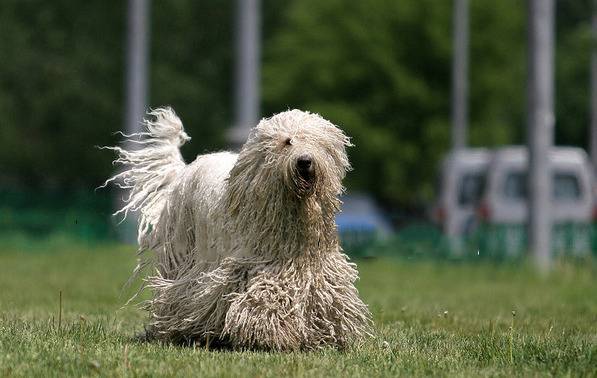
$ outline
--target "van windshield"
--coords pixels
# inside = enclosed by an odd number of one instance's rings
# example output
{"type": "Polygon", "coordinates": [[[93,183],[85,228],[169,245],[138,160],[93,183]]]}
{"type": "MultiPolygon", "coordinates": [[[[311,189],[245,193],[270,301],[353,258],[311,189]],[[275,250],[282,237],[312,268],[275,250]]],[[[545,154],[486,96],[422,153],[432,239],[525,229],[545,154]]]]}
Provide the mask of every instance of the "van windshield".
{"type": "Polygon", "coordinates": [[[486,179],[486,176],[484,172],[471,172],[463,175],[460,180],[458,192],[458,203],[461,205],[469,205],[476,204],[480,199],[484,191],[486,179]]]}
{"type": "MultiPolygon", "coordinates": [[[[571,172],[554,172],[553,179],[552,198],[557,201],[574,201],[580,199],[582,195],[578,176],[571,172]]],[[[528,196],[527,179],[527,173],[522,171],[512,171],[507,174],[504,182],[503,193],[505,198],[513,200],[526,200],[528,196]]]]}
{"type": "Polygon", "coordinates": [[[578,178],[575,174],[571,173],[563,172],[557,172],[554,176],[554,185],[553,189],[554,193],[554,197],[556,200],[567,201],[572,201],[580,199],[581,195],[580,184],[578,178]]]}
{"type": "Polygon", "coordinates": [[[523,200],[527,198],[527,173],[520,171],[513,171],[506,175],[503,194],[505,198],[515,200],[523,200]]]}

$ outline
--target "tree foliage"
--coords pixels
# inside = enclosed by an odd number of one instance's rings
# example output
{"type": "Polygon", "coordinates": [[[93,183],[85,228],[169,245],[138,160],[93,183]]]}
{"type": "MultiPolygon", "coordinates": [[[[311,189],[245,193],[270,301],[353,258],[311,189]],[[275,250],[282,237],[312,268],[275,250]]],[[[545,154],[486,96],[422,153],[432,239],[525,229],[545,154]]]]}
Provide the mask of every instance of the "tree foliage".
{"type": "Polygon", "coordinates": [[[69,184],[80,185],[91,177],[108,173],[110,169],[109,159],[104,158],[93,146],[108,143],[111,132],[118,129],[120,125],[122,94],[122,69],[124,10],[120,2],[110,4],[101,1],[77,3],[76,7],[68,0],[49,2],[39,1],[4,1],[0,7],[0,106],[0,171],[4,178],[32,185],[56,186],[69,184]]]}
{"type": "MultiPolygon", "coordinates": [[[[0,162],[5,184],[9,181],[43,188],[80,186],[92,188],[109,176],[112,170],[110,154],[94,147],[119,142],[114,132],[123,128],[126,12],[126,2],[87,1],[78,3],[66,0],[48,2],[7,0],[0,7],[0,57],[0,162]]],[[[150,48],[151,59],[149,106],[172,105],[180,114],[194,140],[184,152],[190,160],[195,153],[224,147],[224,131],[230,121],[232,16],[230,3],[179,1],[152,2],[150,48]]]]}
{"type": "MultiPolygon", "coordinates": [[[[263,41],[262,114],[266,116],[293,107],[315,111],[346,129],[356,146],[349,151],[355,170],[348,177],[349,189],[372,192],[390,206],[413,207],[430,199],[437,162],[450,146],[450,83],[452,40],[452,2],[431,0],[394,1],[296,0],[285,2],[263,0],[263,41]]],[[[118,142],[111,133],[123,127],[126,2],[122,1],[3,0],[0,10],[0,177],[3,185],[93,188],[111,173],[110,154],[93,147],[118,142]]],[[[225,131],[233,121],[234,1],[173,0],[165,2],[152,1],[151,24],[150,106],[171,105],[176,109],[194,140],[182,150],[188,161],[197,154],[226,147],[225,131]]],[[[470,144],[476,146],[525,142],[526,5],[518,0],[471,0],[470,5],[470,144]]],[[[570,1],[557,1],[556,107],[557,111],[556,142],[585,146],[589,111],[590,0],[570,1]]]]}
{"type": "MultiPolygon", "coordinates": [[[[288,12],[288,23],[271,42],[265,62],[265,101],[273,111],[282,102],[285,107],[307,108],[321,113],[346,129],[357,147],[350,151],[355,170],[348,181],[352,189],[372,191],[389,203],[406,205],[420,202],[429,198],[437,160],[450,148],[450,82],[452,42],[451,37],[451,2],[440,2],[432,0],[404,2],[381,0],[358,2],[304,0],[295,2],[288,12]]],[[[523,10],[517,1],[471,2],[471,143],[476,144],[496,144],[513,142],[519,127],[524,93],[523,32],[523,10]]]]}

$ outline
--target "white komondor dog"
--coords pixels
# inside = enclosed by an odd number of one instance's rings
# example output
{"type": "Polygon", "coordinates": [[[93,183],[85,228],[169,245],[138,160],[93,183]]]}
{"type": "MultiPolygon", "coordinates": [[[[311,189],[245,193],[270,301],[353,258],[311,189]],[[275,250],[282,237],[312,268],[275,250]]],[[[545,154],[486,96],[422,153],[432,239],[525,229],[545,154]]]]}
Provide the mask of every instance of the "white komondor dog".
{"type": "Polygon", "coordinates": [[[180,120],[169,107],[152,111],[139,149],[129,150],[111,146],[120,156],[115,162],[125,165],[126,170],[107,181],[131,190],[131,194],[121,212],[139,211],[139,247],[142,257],[135,272],[151,267],[145,286],[151,288],[153,296],[145,305],[150,312],[149,335],[158,339],[176,342],[192,341],[248,348],[283,350],[311,349],[326,346],[345,347],[362,339],[371,332],[370,314],[353,284],[359,275],[339,246],[335,217],[341,203],[338,197],[343,191],[342,180],[350,167],[345,148],[350,145],[349,138],[338,128],[318,115],[297,110],[287,111],[263,120],[254,128],[239,154],[224,152],[201,155],[191,164],[185,165],[178,148],[189,139],[180,120]]]}

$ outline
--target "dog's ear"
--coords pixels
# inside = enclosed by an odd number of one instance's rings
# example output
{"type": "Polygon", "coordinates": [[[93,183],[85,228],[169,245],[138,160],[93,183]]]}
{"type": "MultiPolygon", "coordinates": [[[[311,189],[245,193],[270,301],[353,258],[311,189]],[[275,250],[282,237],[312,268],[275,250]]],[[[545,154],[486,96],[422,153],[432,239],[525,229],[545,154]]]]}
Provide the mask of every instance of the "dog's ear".
{"type": "Polygon", "coordinates": [[[260,151],[260,147],[253,130],[252,134],[241,150],[234,166],[226,179],[229,187],[226,202],[226,207],[231,215],[236,215],[241,211],[244,206],[250,205],[251,201],[251,196],[256,192],[265,193],[256,183],[261,179],[258,175],[263,174],[264,156],[260,151]],[[252,184],[247,189],[247,183],[254,183],[252,184]]]}
{"type": "Polygon", "coordinates": [[[322,118],[322,124],[326,137],[321,139],[329,155],[334,159],[336,166],[340,167],[345,173],[351,170],[352,168],[349,161],[346,148],[355,146],[351,143],[351,139],[344,132],[341,128],[322,118]]]}

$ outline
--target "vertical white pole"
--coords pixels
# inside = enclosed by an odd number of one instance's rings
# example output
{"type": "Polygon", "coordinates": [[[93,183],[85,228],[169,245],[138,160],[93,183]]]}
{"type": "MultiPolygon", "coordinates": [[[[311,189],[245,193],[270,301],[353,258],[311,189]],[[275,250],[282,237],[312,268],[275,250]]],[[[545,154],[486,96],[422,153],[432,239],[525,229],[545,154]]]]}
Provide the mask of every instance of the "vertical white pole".
{"type": "Polygon", "coordinates": [[[468,0],[454,0],[453,11],[453,51],[452,74],[452,148],[455,150],[465,148],[467,144],[468,114],[468,62],[469,58],[468,54],[469,36],[469,5],[468,0]]]}
{"type": "Polygon", "coordinates": [[[549,155],[553,144],[554,126],[555,120],[554,111],[554,0],[528,0],[528,41],[529,45],[528,64],[528,120],[529,174],[529,243],[537,268],[542,272],[550,271],[551,264],[551,245],[552,217],[551,208],[552,178],[549,161],[549,155]]]}
{"type": "Polygon", "coordinates": [[[590,112],[591,116],[590,123],[590,147],[589,145],[590,154],[593,170],[593,172],[597,174],[597,0],[592,0],[592,12],[591,29],[592,33],[591,46],[591,62],[590,75],[591,79],[590,96],[590,112]]]}
{"type": "Polygon", "coordinates": [[[141,131],[141,123],[146,109],[148,88],[147,81],[148,57],[148,45],[149,37],[148,18],[149,0],[128,0],[128,7],[127,51],[126,84],[126,119],[125,129],[128,134],[141,131]]]}
{"type": "MultiPolygon", "coordinates": [[[[148,22],[149,0],[128,0],[127,37],[126,84],[126,112],[124,129],[126,134],[132,134],[142,131],[142,122],[147,105],[148,81],[148,57],[149,27],[148,22]]],[[[137,217],[133,214],[129,214],[129,219],[123,224],[122,241],[133,243],[137,241],[137,217]]],[[[129,194],[120,192],[118,206],[122,206],[122,197],[129,194]]],[[[135,145],[126,145],[127,149],[135,148],[135,145]]]]}
{"type": "Polygon", "coordinates": [[[260,86],[260,0],[237,0],[237,25],[236,48],[237,53],[236,61],[235,116],[235,122],[229,134],[230,142],[234,148],[239,148],[245,142],[251,128],[256,125],[259,118],[260,86]]]}

